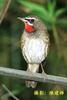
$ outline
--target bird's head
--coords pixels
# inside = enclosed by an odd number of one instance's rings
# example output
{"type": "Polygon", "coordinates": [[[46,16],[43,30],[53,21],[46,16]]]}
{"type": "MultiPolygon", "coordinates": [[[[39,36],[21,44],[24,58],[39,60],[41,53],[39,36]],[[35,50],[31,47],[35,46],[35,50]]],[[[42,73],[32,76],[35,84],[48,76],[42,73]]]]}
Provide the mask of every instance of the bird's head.
{"type": "Polygon", "coordinates": [[[17,18],[24,22],[25,26],[25,31],[29,33],[35,32],[36,31],[35,24],[34,24],[38,19],[39,18],[35,17],[31,16],[33,17],[25,17],[23,18],[19,17],[17,18]]]}

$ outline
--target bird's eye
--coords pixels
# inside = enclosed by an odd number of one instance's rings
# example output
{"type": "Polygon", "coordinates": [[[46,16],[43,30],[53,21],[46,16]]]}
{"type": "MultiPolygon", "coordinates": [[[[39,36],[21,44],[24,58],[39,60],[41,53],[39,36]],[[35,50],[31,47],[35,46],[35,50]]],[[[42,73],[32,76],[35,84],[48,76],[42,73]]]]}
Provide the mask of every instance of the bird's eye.
{"type": "Polygon", "coordinates": [[[29,22],[32,23],[34,22],[34,19],[30,19],[29,22]]]}

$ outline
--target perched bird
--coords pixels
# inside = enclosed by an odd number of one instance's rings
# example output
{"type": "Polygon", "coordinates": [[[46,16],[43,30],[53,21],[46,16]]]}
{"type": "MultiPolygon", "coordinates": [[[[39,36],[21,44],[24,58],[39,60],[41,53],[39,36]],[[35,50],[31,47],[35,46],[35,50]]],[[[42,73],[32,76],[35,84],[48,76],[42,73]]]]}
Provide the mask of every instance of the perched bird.
{"type": "MultiPolygon", "coordinates": [[[[27,71],[31,73],[31,74],[33,73],[37,73],[39,70],[39,66],[44,59],[45,61],[46,56],[47,58],[48,51],[49,41],[49,37],[47,31],[47,29],[43,22],[36,16],[28,16],[30,17],[21,18],[19,17],[20,20],[24,22],[25,26],[24,31],[21,37],[21,47],[23,56],[25,60],[28,64],[28,66],[27,71]]],[[[26,86],[29,87],[35,88],[37,84],[37,82],[31,81],[26,81],[26,86]]]]}

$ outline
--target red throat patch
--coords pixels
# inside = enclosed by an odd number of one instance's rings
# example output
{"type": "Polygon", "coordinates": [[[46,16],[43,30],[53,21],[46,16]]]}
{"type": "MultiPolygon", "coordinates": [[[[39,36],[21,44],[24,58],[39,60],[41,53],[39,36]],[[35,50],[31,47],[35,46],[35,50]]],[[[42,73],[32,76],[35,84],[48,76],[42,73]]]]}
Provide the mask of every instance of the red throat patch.
{"type": "Polygon", "coordinates": [[[31,32],[35,32],[36,31],[34,27],[28,24],[26,24],[25,27],[25,31],[31,33],[31,32]]]}

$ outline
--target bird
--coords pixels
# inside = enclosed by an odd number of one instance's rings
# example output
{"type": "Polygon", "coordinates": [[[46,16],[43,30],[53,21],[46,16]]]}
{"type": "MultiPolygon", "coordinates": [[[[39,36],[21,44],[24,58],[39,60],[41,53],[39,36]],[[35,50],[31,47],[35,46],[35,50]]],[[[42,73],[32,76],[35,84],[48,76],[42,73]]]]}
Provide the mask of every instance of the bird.
{"type": "MultiPolygon", "coordinates": [[[[37,16],[33,15],[25,17],[18,17],[18,19],[22,21],[24,24],[24,30],[21,36],[21,48],[22,54],[24,58],[28,65],[27,66],[27,72],[32,73],[30,74],[34,73],[38,73],[39,72],[39,68],[40,64],[44,61],[47,56],[49,47],[49,36],[47,30],[47,28],[43,21],[37,16]]],[[[33,81],[26,81],[26,86],[28,87],[35,88],[37,86],[37,82],[33,81]]]]}

